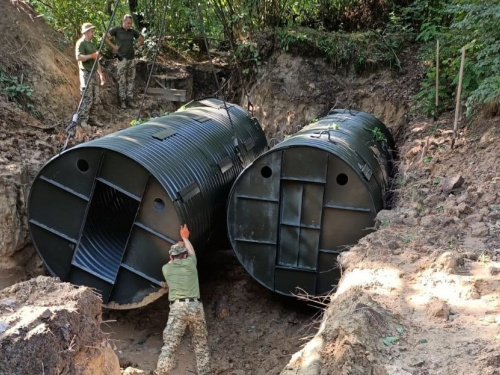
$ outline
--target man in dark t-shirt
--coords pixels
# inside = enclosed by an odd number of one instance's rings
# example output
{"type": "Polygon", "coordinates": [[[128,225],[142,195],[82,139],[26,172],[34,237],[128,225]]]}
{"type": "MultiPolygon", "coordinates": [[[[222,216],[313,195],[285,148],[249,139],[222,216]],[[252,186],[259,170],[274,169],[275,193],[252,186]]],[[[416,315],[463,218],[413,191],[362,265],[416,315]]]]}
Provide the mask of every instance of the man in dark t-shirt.
{"type": "Polygon", "coordinates": [[[135,62],[134,39],[137,39],[137,48],[140,48],[145,38],[137,31],[132,28],[132,15],[126,14],[123,18],[122,25],[112,28],[106,36],[105,41],[112,49],[118,58],[117,68],[117,72],[119,88],[119,100],[121,109],[126,109],[127,107],[134,108],[133,97],[133,93],[136,70],[135,62]],[[113,36],[115,43],[110,40],[113,36]]]}

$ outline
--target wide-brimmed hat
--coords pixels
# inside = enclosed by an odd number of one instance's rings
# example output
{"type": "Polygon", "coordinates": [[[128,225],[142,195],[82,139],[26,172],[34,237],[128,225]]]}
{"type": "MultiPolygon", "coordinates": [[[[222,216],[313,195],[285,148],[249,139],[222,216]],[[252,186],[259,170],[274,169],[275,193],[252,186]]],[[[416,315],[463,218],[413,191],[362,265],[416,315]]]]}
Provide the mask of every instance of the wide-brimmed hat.
{"type": "Polygon", "coordinates": [[[169,251],[169,254],[172,256],[176,256],[183,253],[187,251],[186,247],[179,243],[172,245],[169,251]]]}
{"type": "Polygon", "coordinates": [[[84,23],[81,28],[81,33],[83,34],[92,29],[95,29],[95,26],[90,23],[84,23]]]}

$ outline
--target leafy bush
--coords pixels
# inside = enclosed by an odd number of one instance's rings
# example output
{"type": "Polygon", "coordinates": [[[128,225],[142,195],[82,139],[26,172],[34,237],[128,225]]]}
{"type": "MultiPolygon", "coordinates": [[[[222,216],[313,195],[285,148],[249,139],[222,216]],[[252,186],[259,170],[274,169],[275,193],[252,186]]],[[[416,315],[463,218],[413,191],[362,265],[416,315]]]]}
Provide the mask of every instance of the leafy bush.
{"type": "Polygon", "coordinates": [[[0,66],[0,88],[7,96],[10,100],[15,101],[19,104],[24,108],[32,112],[35,110],[32,102],[30,98],[33,92],[33,90],[27,85],[22,82],[18,77],[7,74],[4,69],[0,66]]]}
{"type": "Polygon", "coordinates": [[[349,69],[353,67],[356,72],[361,72],[374,67],[385,66],[392,68],[401,66],[397,54],[408,42],[408,38],[403,34],[387,34],[376,32],[365,32],[349,33],[339,32],[333,33],[323,32],[311,29],[294,27],[277,29],[278,43],[282,49],[294,53],[307,54],[311,56],[323,57],[328,62],[332,63],[338,69],[349,69]]]}
{"type": "MultiPolygon", "coordinates": [[[[81,25],[86,22],[89,22],[96,26],[96,34],[100,35],[104,34],[109,22],[110,16],[107,11],[106,5],[107,1],[99,0],[30,0],[29,2],[39,13],[43,15],[44,19],[57,30],[63,33],[68,40],[75,41],[81,36],[81,25]]],[[[124,1],[120,1],[118,7],[114,21],[112,26],[120,24],[123,15],[129,12],[124,1]]]]}
{"type": "Polygon", "coordinates": [[[414,3],[414,7],[431,3],[435,3],[432,12],[428,13],[428,18],[423,21],[418,40],[429,43],[423,52],[422,56],[427,72],[427,78],[422,84],[422,91],[416,96],[426,113],[432,113],[435,88],[435,82],[436,69],[434,61],[435,57],[435,44],[438,39],[442,47],[440,53],[440,98],[444,106],[450,105],[455,93],[458,82],[458,78],[462,47],[466,47],[466,62],[464,71],[462,96],[466,102],[467,114],[472,114],[477,107],[500,99],[500,28],[498,28],[498,20],[500,16],[500,0],[451,0],[439,2],[428,0],[419,0],[414,3]]]}

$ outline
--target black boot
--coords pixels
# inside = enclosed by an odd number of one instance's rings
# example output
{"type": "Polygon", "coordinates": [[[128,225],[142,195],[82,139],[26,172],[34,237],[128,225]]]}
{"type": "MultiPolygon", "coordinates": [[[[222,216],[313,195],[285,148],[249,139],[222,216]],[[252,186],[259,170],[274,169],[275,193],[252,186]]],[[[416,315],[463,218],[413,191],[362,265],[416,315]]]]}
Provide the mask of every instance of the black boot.
{"type": "Polygon", "coordinates": [[[128,98],[127,97],[126,102],[127,107],[132,108],[136,108],[136,106],[133,100],[134,99],[128,98]]]}

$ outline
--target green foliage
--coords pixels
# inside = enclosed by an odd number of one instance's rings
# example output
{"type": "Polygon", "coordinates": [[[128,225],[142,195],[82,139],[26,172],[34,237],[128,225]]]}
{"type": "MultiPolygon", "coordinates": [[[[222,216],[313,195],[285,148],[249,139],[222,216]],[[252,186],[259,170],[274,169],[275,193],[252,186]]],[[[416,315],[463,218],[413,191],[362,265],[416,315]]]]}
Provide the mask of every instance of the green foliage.
{"type": "Polygon", "coordinates": [[[130,125],[132,126],[136,126],[146,122],[151,118],[137,118],[139,119],[134,119],[130,121],[130,125]]]}
{"type": "Polygon", "coordinates": [[[387,142],[387,138],[386,137],[380,129],[379,127],[376,127],[372,129],[365,128],[365,130],[369,131],[372,135],[375,141],[385,143],[387,142]]]}
{"type": "Polygon", "coordinates": [[[462,97],[465,101],[468,116],[480,105],[500,100],[500,28],[498,28],[498,20],[500,16],[500,0],[448,0],[437,3],[430,0],[416,0],[413,6],[418,7],[433,2],[432,10],[422,24],[420,33],[417,40],[429,43],[422,54],[422,59],[427,70],[426,78],[422,84],[422,90],[416,97],[424,111],[428,114],[432,114],[434,105],[436,69],[435,62],[435,45],[437,39],[440,43],[440,101],[442,107],[450,106],[456,93],[461,55],[461,48],[466,47],[466,60],[463,79],[462,97]]]}
{"type": "MultiPolygon", "coordinates": [[[[67,39],[73,41],[80,37],[81,24],[89,22],[96,26],[96,35],[103,35],[107,27],[111,15],[107,13],[106,2],[102,0],[30,0],[29,2],[39,13],[43,15],[44,19],[57,30],[63,33],[67,39]]],[[[125,1],[120,1],[114,22],[114,26],[120,24],[122,16],[129,11],[125,1]]]]}
{"type": "Polygon", "coordinates": [[[404,34],[387,34],[375,32],[368,32],[346,33],[342,32],[330,33],[312,29],[293,27],[295,28],[280,28],[276,29],[279,46],[284,50],[293,53],[307,54],[311,56],[323,57],[326,61],[331,63],[338,69],[343,68],[348,69],[352,66],[356,72],[361,72],[373,67],[385,66],[390,67],[399,67],[400,63],[397,53],[406,45],[408,40],[404,34]]]}
{"type": "Polygon", "coordinates": [[[483,251],[481,253],[478,258],[478,262],[483,263],[487,263],[491,262],[491,258],[489,254],[483,251]]]}
{"type": "Polygon", "coordinates": [[[321,30],[332,31],[354,31],[374,29],[381,27],[390,19],[390,13],[400,1],[394,0],[373,0],[369,1],[363,0],[295,0],[290,3],[289,13],[298,25],[305,26],[321,30]]]}
{"type": "Polygon", "coordinates": [[[7,74],[4,69],[0,65],[0,89],[7,95],[9,99],[15,101],[19,104],[24,108],[35,114],[35,109],[32,102],[30,98],[33,92],[33,90],[27,85],[22,82],[18,77],[7,74]]]}
{"type": "MultiPolygon", "coordinates": [[[[167,111],[166,111],[159,114],[154,115],[151,117],[149,117],[134,119],[130,121],[130,125],[132,126],[136,126],[144,123],[154,118],[160,117],[167,116],[171,113],[167,111]]],[[[185,107],[183,106],[178,110],[180,111],[185,110],[185,107]]]]}
{"type": "Polygon", "coordinates": [[[257,67],[261,65],[261,59],[257,47],[253,44],[244,41],[242,42],[238,42],[234,53],[235,56],[242,65],[243,67],[247,67],[244,72],[248,73],[251,68],[257,67]]]}

